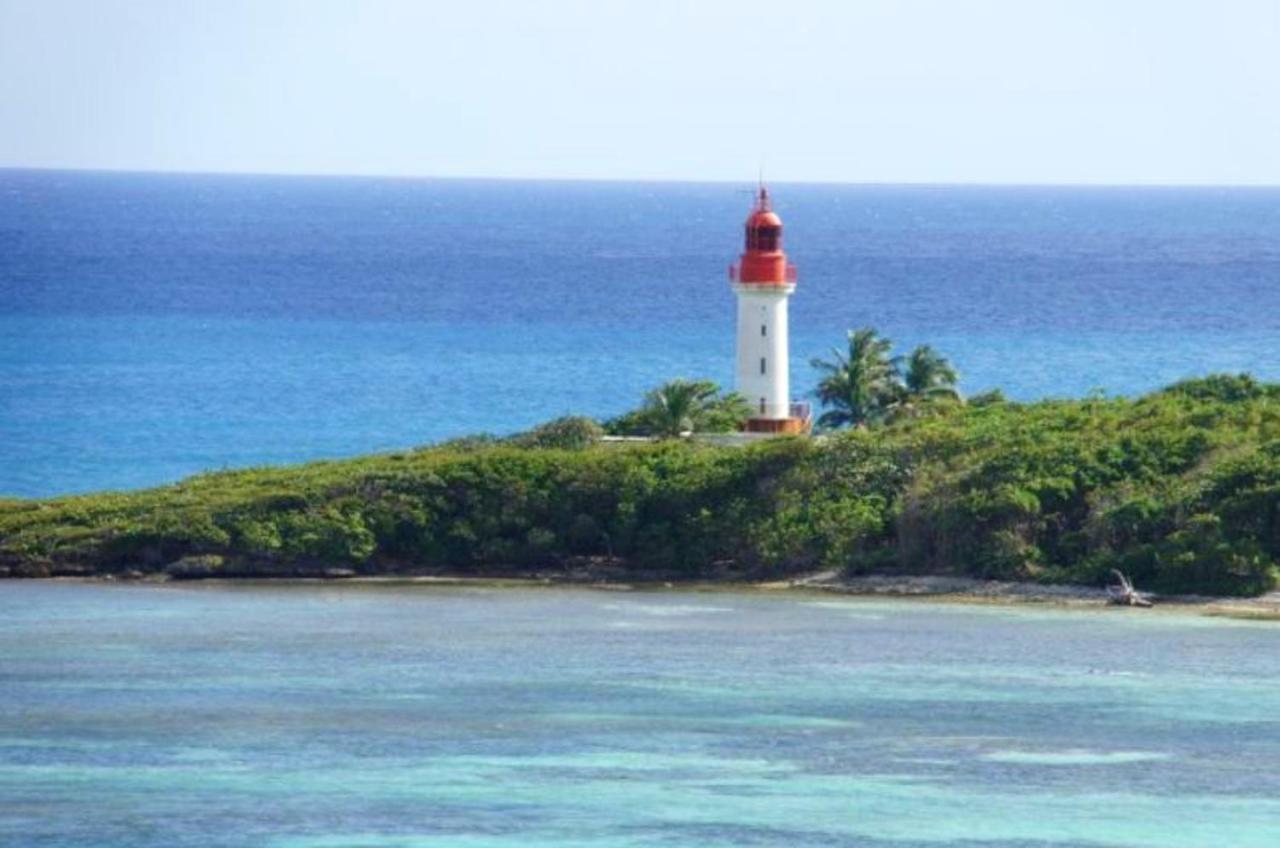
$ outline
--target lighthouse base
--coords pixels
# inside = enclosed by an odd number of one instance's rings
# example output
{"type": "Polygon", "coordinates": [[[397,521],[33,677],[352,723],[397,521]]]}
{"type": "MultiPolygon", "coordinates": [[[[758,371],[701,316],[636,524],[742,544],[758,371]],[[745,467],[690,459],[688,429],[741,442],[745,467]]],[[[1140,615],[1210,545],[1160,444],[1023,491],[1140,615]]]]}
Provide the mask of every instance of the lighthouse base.
{"type": "Polygon", "coordinates": [[[809,419],[794,417],[785,418],[748,418],[743,431],[751,433],[767,433],[781,435],[798,435],[808,432],[810,423],[809,419]]]}

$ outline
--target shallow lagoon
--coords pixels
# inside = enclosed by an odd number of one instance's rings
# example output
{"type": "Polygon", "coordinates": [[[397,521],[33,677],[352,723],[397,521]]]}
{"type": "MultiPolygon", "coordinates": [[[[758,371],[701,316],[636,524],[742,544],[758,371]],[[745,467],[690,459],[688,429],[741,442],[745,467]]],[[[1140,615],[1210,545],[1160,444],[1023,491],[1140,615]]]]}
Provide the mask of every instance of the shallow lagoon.
{"type": "Polygon", "coordinates": [[[1280,827],[1280,626],[1179,614],[992,607],[769,594],[305,585],[143,586],[0,582],[0,844],[127,846],[735,846],[1275,846],[1280,827]]]}

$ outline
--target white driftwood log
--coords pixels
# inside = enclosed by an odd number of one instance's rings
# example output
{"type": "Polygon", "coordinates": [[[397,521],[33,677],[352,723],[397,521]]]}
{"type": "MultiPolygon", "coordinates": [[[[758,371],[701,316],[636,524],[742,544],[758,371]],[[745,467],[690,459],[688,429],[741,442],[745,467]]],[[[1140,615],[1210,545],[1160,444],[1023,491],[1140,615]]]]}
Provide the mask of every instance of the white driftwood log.
{"type": "Polygon", "coordinates": [[[1110,604],[1140,607],[1152,607],[1153,603],[1146,594],[1137,591],[1127,577],[1117,569],[1112,569],[1111,573],[1116,579],[1116,583],[1107,587],[1110,604]]]}

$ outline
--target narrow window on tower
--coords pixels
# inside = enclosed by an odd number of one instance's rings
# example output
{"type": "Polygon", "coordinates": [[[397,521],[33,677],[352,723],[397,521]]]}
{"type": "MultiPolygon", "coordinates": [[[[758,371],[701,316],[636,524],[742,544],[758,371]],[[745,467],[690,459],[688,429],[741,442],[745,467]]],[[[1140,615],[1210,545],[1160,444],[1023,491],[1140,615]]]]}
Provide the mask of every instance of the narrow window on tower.
{"type": "Polygon", "coordinates": [[[767,336],[767,325],[762,324],[761,327],[761,336],[763,337],[767,336]]]}
{"type": "Polygon", "coordinates": [[[762,375],[766,374],[766,358],[762,357],[760,360],[760,372],[762,375]]]}

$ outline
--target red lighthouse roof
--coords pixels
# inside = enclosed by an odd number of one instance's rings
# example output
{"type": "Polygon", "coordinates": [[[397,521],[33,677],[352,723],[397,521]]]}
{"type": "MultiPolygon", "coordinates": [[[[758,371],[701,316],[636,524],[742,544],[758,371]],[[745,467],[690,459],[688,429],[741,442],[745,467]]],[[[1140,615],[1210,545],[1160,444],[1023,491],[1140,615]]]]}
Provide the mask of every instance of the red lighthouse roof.
{"type": "Polygon", "coordinates": [[[747,230],[756,229],[763,227],[776,227],[780,229],[782,225],[781,218],[772,210],[767,188],[761,185],[757,195],[755,205],[747,220],[746,225],[747,230]]]}
{"type": "Polygon", "coordinates": [[[782,222],[780,217],[772,211],[768,190],[761,185],[753,208],[745,223],[745,248],[738,265],[730,267],[730,277],[736,283],[766,286],[787,286],[796,282],[796,267],[789,264],[782,248],[782,222]]]}

